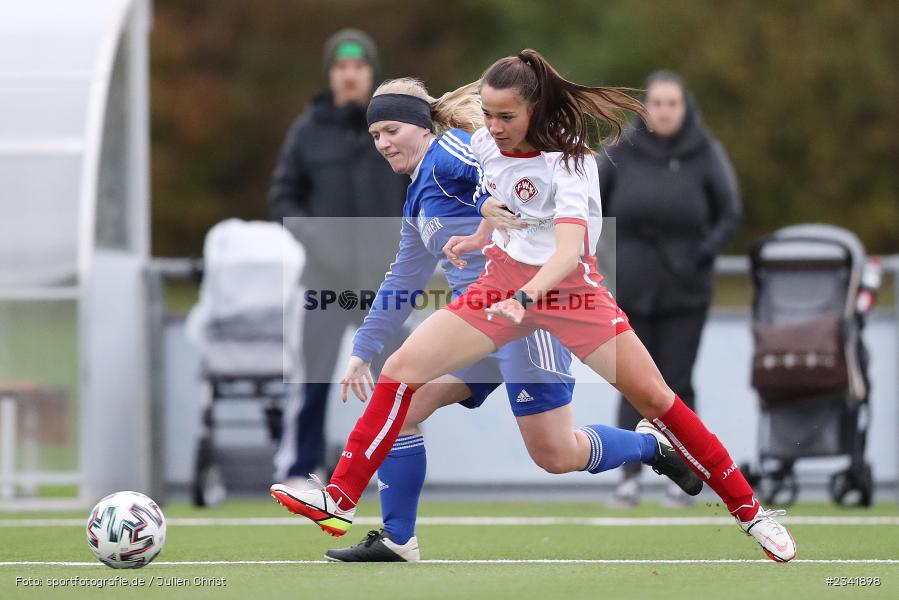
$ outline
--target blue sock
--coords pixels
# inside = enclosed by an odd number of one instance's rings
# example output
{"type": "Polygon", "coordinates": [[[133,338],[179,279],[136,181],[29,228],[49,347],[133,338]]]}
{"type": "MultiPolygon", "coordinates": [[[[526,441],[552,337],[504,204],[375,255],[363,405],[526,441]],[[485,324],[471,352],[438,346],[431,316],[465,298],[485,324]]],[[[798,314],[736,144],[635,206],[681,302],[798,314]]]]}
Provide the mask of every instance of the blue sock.
{"type": "Polygon", "coordinates": [[[590,441],[591,448],[588,463],[584,470],[594,474],[617,468],[626,463],[639,461],[648,462],[654,458],[656,450],[656,439],[651,435],[598,424],[591,424],[580,428],[587,436],[590,441]]]}
{"type": "Polygon", "coordinates": [[[377,472],[382,515],[385,531],[389,532],[392,540],[398,544],[405,544],[414,534],[419,498],[426,474],[426,453],[422,435],[409,435],[398,437],[391,450],[377,472]]]}

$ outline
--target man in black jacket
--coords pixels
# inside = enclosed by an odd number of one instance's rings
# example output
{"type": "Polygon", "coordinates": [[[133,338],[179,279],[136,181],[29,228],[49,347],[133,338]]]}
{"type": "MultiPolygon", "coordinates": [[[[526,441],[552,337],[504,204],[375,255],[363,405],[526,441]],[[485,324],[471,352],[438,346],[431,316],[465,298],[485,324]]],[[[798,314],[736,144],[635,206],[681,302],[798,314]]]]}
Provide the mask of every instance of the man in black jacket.
{"type": "MultiPolygon", "coordinates": [[[[714,259],[729,243],[740,224],[742,208],[734,170],[722,146],[706,128],[694,100],[679,75],[662,70],[648,77],[646,105],[654,124],[653,132],[639,119],[621,142],[598,161],[604,217],[616,217],[617,269],[614,278],[616,299],[671,387],[693,409],[695,396],[692,373],[706,316],[713,295],[714,259]]],[[[617,505],[634,505],[639,501],[638,464],[624,466],[625,479],[616,492],[617,505]]],[[[619,405],[618,427],[632,429],[642,417],[624,400],[619,405]]],[[[676,504],[686,504],[689,498],[672,489],[668,499],[676,504]]]]}
{"type": "Polygon", "coordinates": [[[293,392],[284,417],[285,425],[281,445],[275,458],[276,479],[300,484],[308,474],[323,466],[325,445],[324,430],[326,406],[333,370],[346,327],[358,326],[367,311],[351,303],[324,305],[324,293],[375,291],[396,252],[407,179],[394,173],[376,150],[367,129],[366,113],[379,63],[377,49],[372,39],[360,30],[344,29],[334,34],[324,45],[323,66],[329,81],[329,90],[318,95],[291,127],[284,142],[268,196],[272,218],[289,228],[306,249],[306,265],[301,282],[309,298],[316,298],[317,306],[305,301],[302,348],[305,381],[293,392]]]}

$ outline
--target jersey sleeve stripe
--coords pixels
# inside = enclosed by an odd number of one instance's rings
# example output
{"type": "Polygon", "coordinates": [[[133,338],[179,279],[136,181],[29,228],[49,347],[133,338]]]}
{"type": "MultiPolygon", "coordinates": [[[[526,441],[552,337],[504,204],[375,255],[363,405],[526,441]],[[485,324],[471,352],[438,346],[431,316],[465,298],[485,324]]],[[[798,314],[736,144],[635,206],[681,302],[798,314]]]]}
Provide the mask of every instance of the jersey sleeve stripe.
{"type": "Polygon", "coordinates": [[[441,138],[450,143],[472,159],[476,158],[470,145],[462,141],[451,132],[447,131],[441,138]]]}
{"type": "Polygon", "coordinates": [[[476,186],[472,196],[473,201],[479,212],[480,212],[480,206],[478,202],[481,197],[487,194],[486,182],[485,180],[484,173],[479,163],[478,163],[476,167],[478,175],[478,185],[476,186]]]}
{"type": "Polygon", "coordinates": [[[472,199],[479,213],[480,209],[479,200],[481,196],[487,194],[487,190],[484,172],[479,162],[475,161],[475,166],[478,177],[478,183],[473,192],[472,199]]]}
{"type": "Polygon", "coordinates": [[[474,154],[472,149],[469,144],[462,141],[457,137],[450,132],[448,132],[443,135],[441,139],[442,139],[458,149],[465,154],[471,156],[469,157],[474,158],[474,154]]]}
{"type": "Polygon", "coordinates": [[[588,223],[586,219],[574,217],[557,217],[553,220],[555,224],[566,223],[582,225],[582,226],[587,227],[588,223]]]}
{"type": "MultiPolygon", "coordinates": [[[[445,143],[444,139],[440,138],[437,143],[445,150],[460,161],[473,167],[477,170],[478,178],[478,184],[472,195],[472,206],[477,206],[477,201],[486,191],[486,185],[484,181],[484,174],[480,164],[476,160],[465,158],[456,152],[449,144],[445,143]]],[[[462,204],[469,204],[464,202],[462,204]]]]}
{"type": "Polygon", "coordinates": [[[462,162],[466,164],[480,168],[479,163],[472,158],[468,158],[463,156],[456,150],[448,144],[442,139],[437,141],[441,147],[453,156],[462,162]]]}
{"type": "Polygon", "coordinates": [[[554,219],[554,224],[567,223],[581,225],[585,228],[584,233],[582,252],[583,255],[589,255],[593,253],[590,251],[589,236],[589,229],[587,220],[581,218],[571,217],[558,217],[554,219]]]}

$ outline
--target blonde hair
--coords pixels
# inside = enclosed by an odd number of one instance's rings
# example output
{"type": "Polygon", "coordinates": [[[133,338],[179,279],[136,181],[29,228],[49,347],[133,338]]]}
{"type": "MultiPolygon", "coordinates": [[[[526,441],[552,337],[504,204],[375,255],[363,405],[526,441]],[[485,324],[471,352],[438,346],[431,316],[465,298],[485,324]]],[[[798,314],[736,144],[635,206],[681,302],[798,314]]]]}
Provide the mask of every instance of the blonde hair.
{"type": "Polygon", "coordinates": [[[372,97],[384,94],[400,94],[412,96],[427,101],[430,107],[432,120],[436,134],[439,135],[450,129],[457,128],[472,133],[485,125],[478,91],[480,84],[480,80],[465,85],[455,90],[448,92],[437,98],[430,96],[424,85],[420,80],[413,78],[399,78],[385,81],[375,91],[372,97]]]}

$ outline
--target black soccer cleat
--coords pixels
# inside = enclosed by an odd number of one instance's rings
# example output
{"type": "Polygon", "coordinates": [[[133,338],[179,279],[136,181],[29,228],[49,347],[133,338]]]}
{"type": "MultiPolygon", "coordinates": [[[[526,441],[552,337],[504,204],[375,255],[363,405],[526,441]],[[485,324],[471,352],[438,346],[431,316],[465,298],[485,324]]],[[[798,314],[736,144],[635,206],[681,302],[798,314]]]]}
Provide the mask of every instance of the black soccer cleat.
{"type": "Polygon", "coordinates": [[[361,542],[347,548],[333,549],[326,552],[324,556],[327,560],[335,562],[418,562],[420,558],[419,548],[416,537],[412,537],[403,545],[396,544],[391,540],[389,532],[371,530],[361,542]]]}
{"type": "Polygon", "coordinates": [[[635,432],[653,435],[657,443],[656,454],[650,466],[657,474],[666,476],[691,497],[699,494],[703,487],[703,482],[689,467],[665,436],[648,421],[644,419],[638,423],[635,432]]]}

